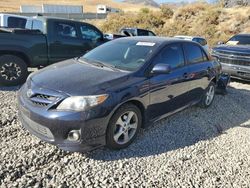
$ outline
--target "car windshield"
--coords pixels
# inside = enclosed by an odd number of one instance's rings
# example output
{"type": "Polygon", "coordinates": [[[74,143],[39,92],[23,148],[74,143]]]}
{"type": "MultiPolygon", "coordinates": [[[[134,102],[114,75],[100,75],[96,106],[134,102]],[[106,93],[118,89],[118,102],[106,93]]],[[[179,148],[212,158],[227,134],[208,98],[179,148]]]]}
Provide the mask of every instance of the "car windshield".
{"type": "Polygon", "coordinates": [[[227,43],[227,44],[238,45],[250,45],[250,36],[243,36],[237,35],[239,36],[235,36],[230,39],[229,40],[227,43]]]}
{"type": "Polygon", "coordinates": [[[154,50],[156,48],[156,44],[152,42],[144,42],[132,41],[126,40],[128,41],[122,40],[124,41],[115,41],[109,42],[98,47],[84,55],[81,59],[84,61],[91,62],[94,64],[96,63],[100,63],[104,66],[114,67],[115,68],[127,71],[135,71],[141,67],[143,65],[144,65],[150,55],[154,50]]]}

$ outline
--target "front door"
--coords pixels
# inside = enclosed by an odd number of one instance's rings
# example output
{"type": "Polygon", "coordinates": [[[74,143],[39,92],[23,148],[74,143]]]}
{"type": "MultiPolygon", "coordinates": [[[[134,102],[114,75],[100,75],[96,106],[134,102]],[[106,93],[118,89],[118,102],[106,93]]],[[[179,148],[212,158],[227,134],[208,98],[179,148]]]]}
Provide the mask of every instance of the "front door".
{"type": "Polygon", "coordinates": [[[82,41],[81,41],[79,32],[77,32],[77,25],[74,23],[66,21],[53,21],[55,22],[50,22],[49,29],[48,29],[51,33],[48,34],[49,38],[48,37],[49,51],[49,57],[50,61],[55,62],[61,61],[62,60],[69,59],[75,57],[79,57],[79,56],[84,54],[84,51],[82,41]]]}
{"type": "Polygon", "coordinates": [[[161,64],[163,63],[171,65],[171,72],[167,74],[163,74],[155,75],[150,78],[150,104],[149,109],[150,119],[154,119],[158,117],[172,112],[185,106],[190,102],[189,91],[189,83],[187,79],[187,68],[185,65],[183,50],[181,44],[173,44],[169,45],[162,50],[154,60],[154,64],[161,64]]]}

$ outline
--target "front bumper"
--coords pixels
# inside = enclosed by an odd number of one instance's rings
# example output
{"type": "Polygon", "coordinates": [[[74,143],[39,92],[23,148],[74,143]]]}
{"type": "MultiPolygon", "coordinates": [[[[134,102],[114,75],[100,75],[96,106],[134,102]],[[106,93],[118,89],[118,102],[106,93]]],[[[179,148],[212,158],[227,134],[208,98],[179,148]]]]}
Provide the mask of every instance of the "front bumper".
{"type": "Polygon", "coordinates": [[[70,111],[66,111],[48,110],[37,106],[30,103],[24,96],[26,91],[22,91],[22,87],[18,94],[18,98],[19,118],[24,128],[28,130],[32,134],[44,141],[57,146],[62,149],[68,151],[78,151],[82,152],[89,151],[98,147],[102,146],[106,144],[106,139],[105,135],[109,120],[110,116],[106,113],[99,113],[97,108],[97,111],[76,112],[70,111]],[[80,139],[76,141],[72,141],[67,138],[71,130],[77,130],[80,134],[80,139]]]}
{"type": "Polygon", "coordinates": [[[229,74],[233,77],[240,78],[246,80],[250,80],[250,66],[235,65],[223,63],[221,63],[222,67],[222,71],[229,74]]]}

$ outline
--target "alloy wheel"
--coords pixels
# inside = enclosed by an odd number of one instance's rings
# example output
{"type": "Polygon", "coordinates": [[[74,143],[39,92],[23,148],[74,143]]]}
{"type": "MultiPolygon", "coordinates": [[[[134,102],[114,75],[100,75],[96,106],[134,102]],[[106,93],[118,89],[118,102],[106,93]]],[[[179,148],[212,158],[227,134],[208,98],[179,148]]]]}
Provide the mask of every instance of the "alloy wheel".
{"type": "Polygon", "coordinates": [[[210,85],[208,90],[207,90],[205,103],[206,103],[207,106],[209,106],[212,102],[214,98],[215,92],[215,87],[212,85],[210,85]]]}
{"type": "Polygon", "coordinates": [[[6,80],[10,81],[17,80],[21,75],[21,67],[15,63],[11,62],[9,63],[5,63],[0,69],[1,76],[6,80]]]}
{"type": "Polygon", "coordinates": [[[138,126],[138,117],[136,113],[132,111],[127,111],[129,112],[126,112],[119,117],[115,125],[114,137],[114,141],[118,144],[125,144],[129,142],[134,136],[137,130],[138,126]]]}

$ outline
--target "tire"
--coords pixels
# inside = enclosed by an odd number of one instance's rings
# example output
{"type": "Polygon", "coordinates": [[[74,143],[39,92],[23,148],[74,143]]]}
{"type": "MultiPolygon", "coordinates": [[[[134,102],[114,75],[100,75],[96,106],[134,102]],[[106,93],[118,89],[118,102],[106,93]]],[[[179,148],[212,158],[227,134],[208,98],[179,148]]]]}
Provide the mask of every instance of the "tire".
{"type": "Polygon", "coordinates": [[[9,86],[14,86],[23,84],[25,82],[28,75],[27,64],[20,58],[16,56],[12,55],[4,55],[0,56],[0,85],[9,86]]]}
{"type": "Polygon", "coordinates": [[[107,129],[106,138],[107,147],[115,150],[122,149],[127,147],[133,142],[137,135],[142,123],[142,118],[141,111],[134,105],[129,103],[123,105],[115,112],[110,121],[107,129]],[[131,117],[129,122],[125,119],[128,118],[131,117]],[[123,122],[123,125],[119,125],[122,124],[123,122]]]}
{"type": "Polygon", "coordinates": [[[207,88],[204,93],[204,95],[203,95],[199,105],[200,105],[200,107],[204,108],[208,108],[213,102],[215,95],[216,86],[214,82],[212,81],[207,88]]]}

